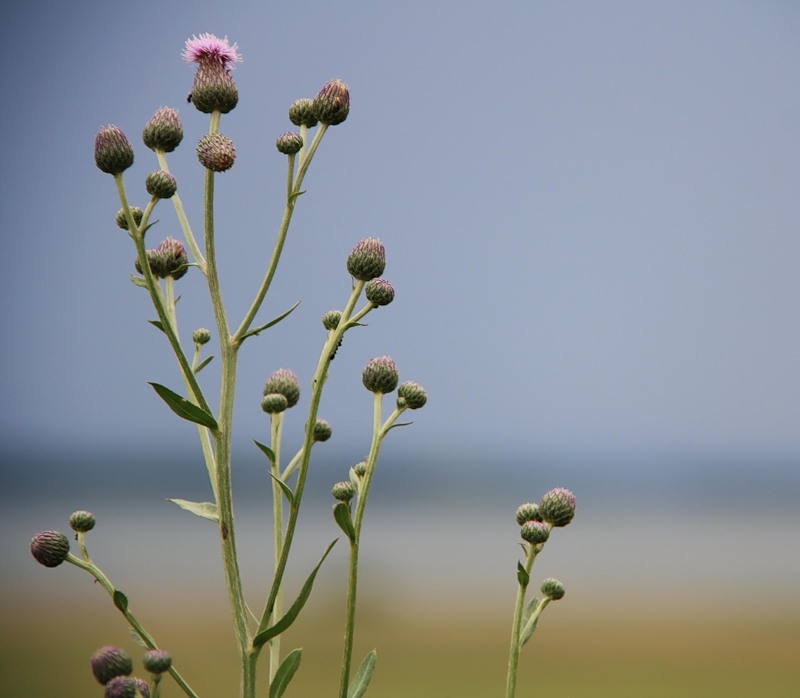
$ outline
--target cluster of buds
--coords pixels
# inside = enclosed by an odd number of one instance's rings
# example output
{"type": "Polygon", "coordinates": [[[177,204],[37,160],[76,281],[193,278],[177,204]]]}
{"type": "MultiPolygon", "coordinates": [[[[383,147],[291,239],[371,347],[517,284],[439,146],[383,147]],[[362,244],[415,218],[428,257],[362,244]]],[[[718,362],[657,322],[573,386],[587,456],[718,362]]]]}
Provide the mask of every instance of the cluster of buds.
{"type": "Polygon", "coordinates": [[[574,494],[570,490],[563,488],[555,488],[546,492],[539,503],[527,503],[520,506],[516,511],[516,520],[520,527],[521,538],[532,545],[543,545],[548,539],[552,528],[565,526],[571,522],[575,515],[576,503],[574,494]]]}
{"type": "MultiPolygon", "coordinates": [[[[140,678],[130,676],[133,670],[133,663],[129,655],[123,650],[114,646],[105,646],[96,651],[90,660],[93,675],[100,684],[105,686],[105,698],[150,698],[150,688],[147,682],[140,678]]],[[[162,673],[169,671],[171,664],[171,658],[168,652],[158,649],[147,651],[143,659],[144,668],[152,675],[154,683],[158,684],[162,673]]]]}
{"type": "MultiPolygon", "coordinates": [[[[314,99],[304,98],[296,100],[290,105],[288,112],[290,122],[302,130],[315,127],[318,123],[330,126],[339,124],[346,120],[349,113],[350,103],[349,89],[345,83],[340,80],[330,80],[320,91],[314,99]]],[[[303,136],[299,132],[289,131],[279,136],[276,141],[276,148],[282,154],[293,155],[300,151],[304,144],[303,136]]]]}
{"type": "MultiPolygon", "coordinates": [[[[161,278],[171,277],[176,280],[184,276],[188,270],[189,265],[187,252],[183,244],[168,236],[156,249],[147,250],[147,258],[150,269],[154,276],[161,278]]],[[[143,271],[140,261],[137,256],[134,263],[135,269],[141,275],[143,271]]]]}
{"type": "Polygon", "coordinates": [[[300,397],[300,384],[297,375],[289,369],[278,369],[269,378],[265,384],[261,404],[262,410],[269,414],[280,413],[296,405],[300,397]]]}

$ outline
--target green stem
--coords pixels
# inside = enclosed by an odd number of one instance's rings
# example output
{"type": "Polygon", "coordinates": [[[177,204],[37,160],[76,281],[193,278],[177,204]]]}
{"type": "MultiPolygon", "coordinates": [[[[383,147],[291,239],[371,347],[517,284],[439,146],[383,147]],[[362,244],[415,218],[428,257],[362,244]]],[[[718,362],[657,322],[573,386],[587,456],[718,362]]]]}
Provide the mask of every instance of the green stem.
{"type": "MultiPolygon", "coordinates": [[[[514,698],[516,689],[517,672],[521,647],[520,639],[521,625],[527,587],[527,582],[523,584],[523,580],[519,580],[519,583],[516,600],[512,628],[505,698],[514,698]]],[[[535,545],[528,544],[528,551],[524,567],[528,580],[537,554],[541,548],[535,545]]]]}
{"type": "MultiPolygon", "coordinates": [[[[283,419],[284,412],[271,415],[271,447],[274,457],[271,467],[272,474],[274,554],[274,563],[276,571],[280,561],[283,545],[283,493],[278,483],[274,478],[280,478],[280,453],[283,419]]],[[[269,679],[271,683],[280,665],[280,634],[270,640],[270,666],[269,679]]],[[[271,620],[273,624],[279,620],[282,614],[282,602],[280,590],[276,598],[271,620]]]]}

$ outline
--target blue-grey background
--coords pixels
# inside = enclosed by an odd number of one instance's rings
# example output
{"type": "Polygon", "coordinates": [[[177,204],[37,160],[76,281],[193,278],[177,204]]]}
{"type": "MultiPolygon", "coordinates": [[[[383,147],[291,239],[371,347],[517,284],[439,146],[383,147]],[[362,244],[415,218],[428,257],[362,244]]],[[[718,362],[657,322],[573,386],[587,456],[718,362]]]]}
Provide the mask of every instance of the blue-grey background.
{"type": "MultiPolygon", "coordinates": [[[[268,440],[268,422],[258,406],[263,381],[277,367],[293,367],[307,388],[324,337],[319,318],[347,298],[346,254],[365,235],[383,239],[397,301],[369,316],[369,327],[349,333],[335,361],[321,413],[333,423],[334,438],[318,450],[298,570],[336,533],[324,494],[367,450],[372,398],[360,385],[360,370],[372,355],[392,354],[402,375],[427,387],[431,399],[412,427],[390,434],[370,510],[373,568],[434,600],[456,569],[465,594],[503,588],[510,605],[517,537],[512,510],[559,484],[577,492],[578,518],[553,544],[543,572],[562,577],[578,610],[597,598],[706,598],[706,607],[770,590],[770,598],[797,613],[798,558],[800,335],[800,204],[800,5],[792,2],[454,2],[156,3],[48,3],[4,8],[2,207],[2,547],[6,601],[54,584],[29,558],[26,541],[39,529],[62,528],[73,508],[92,508],[101,520],[92,548],[130,586],[150,576],[137,552],[161,559],[163,577],[222,584],[217,560],[198,562],[201,551],[216,546],[214,529],[162,501],[167,496],[201,500],[210,496],[194,428],[174,418],[146,384],[151,380],[178,388],[181,382],[143,291],[130,284],[134,248],[112,219],[119,205],[111,177],[95,169],[93,137],[103,123],[119,124],[136,146],[136,163],[125,175],[131,202],[144,205],[143,177],[158,165],[139,139],[143,124],[163,104],[180,108],[187,137],[169,161],[196,232],[201,230],[201,171],[193,152],[208,120],[186,102],[194,70],[179,58],[186,37],[208,31],[238,42],[244,61],[235,71],[241,103],[221,124],[239,150],[235,168],[217,179],[217,236],[224,295],[232,323],[238,323],[261,279],[282,211],[285,165],[273,142],[289,127],[286,107],[336,77],[349,83],[353,106],[347,122],[329,130],[308,175],[279,274],[260,317],[265,322],[302,299],[291,318],[245,346],[241,353],[235,471],[246,572],[259,575],[268,558],[258,542],[269,521],[264,463],[251,439],[268,440]]],[[[198,273],[179,281],[182,335],[214,323],[198,273]]],[[[180,232],[169,204],[160,205],[151,244],[180,232]]],[[[306,401],[288,419],[285,451],[294,452],[306,401]]],[[[75,570],[58,571],[76,587],[88,584],[75,570]]],[[[202,375],[214,401],[214,362],[202,375]]]]}

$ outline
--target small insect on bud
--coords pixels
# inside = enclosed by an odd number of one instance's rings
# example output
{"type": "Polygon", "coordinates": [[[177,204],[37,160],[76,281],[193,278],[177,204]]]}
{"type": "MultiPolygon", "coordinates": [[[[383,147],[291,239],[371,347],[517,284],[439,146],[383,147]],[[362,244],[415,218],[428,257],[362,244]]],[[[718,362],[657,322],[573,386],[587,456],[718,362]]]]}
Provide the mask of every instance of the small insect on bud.
{"type": "Polygon", "coordinates": [[[268,395],[272,393],[277,393],[283,395],[286,399],[287,403],[287,407],[291,408],[299,402],[300,392],[300,385],[299,380],[294,372],[288,369],[278,369],[269,378],[264,387],[263,394],[268,395]]]}
{"type": "Polygon", "coordinates": [[[313,431],[313,438],[314,442],[324,442],[330,439],[332,432],[332,428],[329,422],[323,419],[317,419],[313,431]]]}
{"type": "Polygon", "coordinates": [[[339,501],[347,502],[351,500],[357,492],[352,482],[348,481],[342,481],[333,485],[332,490],[332,495],[339,501]]]}
{"type": "Polygon", "coordinates": [[[177,187],[177,183],[175,177],[163,170],[157,170],[152,172],[147,176],[145,184],[147,193],[158,199],[169,199],[176,193],[177,187]]]}
{"type": "Polygon", "coordinates": [[[381,356],[370,360],[362,373],[362,381],[364,385],[369,391],[379,394],[385,394],[393,392],[397,386],[399,379],[399,375],[395,362],[388,356],[381,356]]]}
{"type": "Polygon", "coordinates": [[[544,580],[541,586],[541,591],[544,596],[552,600],[559,600],[565,596],[565,590],[563,584],[554,578],[549,578],[544,580]]]}
{"type": "Polygon", "coordinates": [[[234,164],[236,157],[236,152],[232,139],[222,134],[216,133],[214,134],[208,134],[202,137],[199,142],[197,148],[198,159],[205,168],[215,172],[223,172],[229,170],[234,164]]]}
{"type": "MultiPolygon", "coordinates": [[[[120,209],[116,214],[115,220],[117,225],[124,230],[128,230],[128,221],[124,209],[120,209]]],[[[141,223],[144,214],[142,209],[136,206],[131,206],[130,209],[134,221],[137,226],[141,223]]]]}
{"type": "Polygon", "coordinates": [[[30,549],[33,556],[40,564],[50,568],[57,567],[65,561],[69,552],[69,542],[66,536],[60,532],[52,531],[43,531],[35,535],[30,544],[30,549]]]}
{"type": "Polygon", "coordinates": [[[163,107],[158,109],[145,126],[143,132],[143,140],[146,146],[156,152],[173,152],[183,139],[183,127],[177,110],[170,107],[163,107]]]}
{"type": "Polygon", "coordinates": [[[314,111],[313,100],[305,98],[294,101],[290,106],[289,111],[289,119],[291,123],[297,126],[303,126],[311,128],[317,125],[318,121],[317,117],[314,111]]]}
{"type": "Polygon", "coordinates": [[[94,528],[96,521],[95,516],[90,512],[81,510],[72,513],[69,520],[70,525],[73,530],[80,533],[85,533],[92,530],[94,528]]]}
{"type": "Polygon", "coordinates": [[[160,674],[166,672],[171,666],[171,657],[169,653],[162,649],[156,649],[147,651],[143,658],[143,665],[146,670],[152,674],[160,674]]]}
{"type": "Polygon", "coordinates": [[[516,511],[516,521],[521,526],[528,521],[534,521],[543,522],[540,514],[538,505],[534,503],[527,503],[520,506],[516,511]]]}
{"type": "Polygon", "coordinates": [[[565,526],[571,522],[575,515],[576,503],[575,496],[570,490],[563,488],[554,488],[547,492],[543,497],[539,505],[539,511],[543,520],[555,527],[561,527],[565,526]]]}
{"type": "Polygon", "coordinates": [[[395,294],[394,289],[388,281],[382,278],[374,278],[367,282],[365,289],[365,296],[374,306],[384,306],[389,304],[393,301],[395,294]]]}
{"type": "Polygon", "coordinates": [[[91,658],[91,665],[92,671],[95,677],[100,684],[105,684],[115,677],[130,675],[133,668],[132,661],[128,654],[118,647],[112,646],[104,646],[95,652],[91,658]]]}
{"type": "Polygon", "coordinates": [[[276,142],[276,148],[281,154],[292,155],[300,151],[303,146],[303,140],[299,133],[293,132],[287,132],[279,136],[276,142]]]}
{"type": "Polygon", "coordinates": [[[522,538],[529,543],[536,545],[541,544],[547,541],[549,537],[550,528],[546,523],[535,521],[527,521],[522,526],[520,532],[522,538]]]}
{"type": "Polygon", "coordinates": [[[211,337],[211,332],[206,328],[199,328],[193,332],[192,337],[194,343],[201,346],[206,344],[210,341],[211,337]]]}
{"type": "Polygon", "coordinates": [[[347,85],[340,80],[332,80],[323,87],[313,101],[314,112],[320,123],[328,125],[336,125],[346,120],[350,109],[350,95],[347,85]]]}
{"type": "Polygon", "coordinates": [[[101,127],[96,136],[95,147],[95,158],[96,164],[101,171],[114,175],[120,174],[131,166],[134,160],[134,153],[130,143],[121,129],[113,125],[101,127]]]}
{"type": "Polygon", "coordinates": [[[379,277],[385,269],[385,247],[379,239],[370,237],[362,240],[354,247],[347,259],[347,270],[356,279],[366,281],[379,277]]]}
{"type": "Polygon", "coordinates": [[[323,325],[326,330],[335,330],[338,326],[342,314],[341,311],[335,310],[330,310],[323,315],[322,322],[323,325]]]}
{"type": "Polygon", "coordinates": [[[406,408],[414,410],[423,407],[427,401],[427,394],[424,388],[415,382],[410,381],[406,381],[398,387],[398,393],[397,406],[399,409],[406,408]]]}

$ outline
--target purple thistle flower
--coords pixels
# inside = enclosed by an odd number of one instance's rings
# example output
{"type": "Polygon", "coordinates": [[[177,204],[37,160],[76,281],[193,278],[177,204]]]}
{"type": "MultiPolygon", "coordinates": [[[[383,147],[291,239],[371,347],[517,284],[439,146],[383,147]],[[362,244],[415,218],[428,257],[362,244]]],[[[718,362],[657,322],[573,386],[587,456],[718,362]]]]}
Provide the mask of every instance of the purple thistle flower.
{"type": "Polygon", "coordinates": [[[211,33],[204,33],[186,40],[182,55],[185,61],[191,63],[217,63],[227,69],[232,69],[236,63],[241,62],[242,58],[238,51],[238,44],[229,45],[227,37],[220,39],[211,33]]]}

